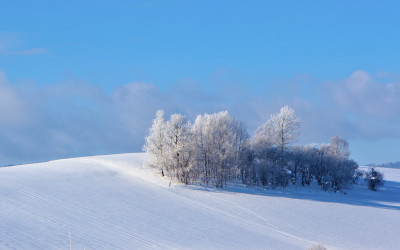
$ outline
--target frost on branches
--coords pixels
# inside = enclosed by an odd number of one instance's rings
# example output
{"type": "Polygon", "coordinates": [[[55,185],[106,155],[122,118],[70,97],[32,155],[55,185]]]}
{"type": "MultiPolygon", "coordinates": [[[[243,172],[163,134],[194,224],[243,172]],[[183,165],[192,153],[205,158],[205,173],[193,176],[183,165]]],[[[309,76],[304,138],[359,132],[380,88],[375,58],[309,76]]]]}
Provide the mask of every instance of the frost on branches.
{"type": "Polygon", "coordinates": [[[165,164],[164,162],[165,138],[165,132],[164,111],[159,109],[156,113],[156,117],[153,121],[152,126],[149,131],[149,135],[145,139],[145,144],[143,148],[149,155],[151,160],[149,165],[152,167],[158,167],[160,170],[163,177],[164,175],[164,168],[165,164]]]}
{"type": "Polygon", "coordinates": [[[335,192],[351,184],[354,179],[358,164],[349,158],[348,141],[338,136],[332,137],[330,144],[324,144],[318,147],[293,145],[300,133],[300,119],[296,117],[293,109],[286,106],[281,108],[279,113],[273,115],[255,131],[254,137],[250,138],[246,130],[244,123],[229,115],[227,111],[211,114],[198,115],[193,124],[180,114],[173,114],[168,121],[164,121],[164,111],[158,110],[143,149],[149,154],[149,165],[160,170],[160,174],[168,176],[186,184],[194,183],[222,187],[230,180],[239,180],[246,185],[258,185],[270,188],[280,187],[284,188],[290,185],[309,185],[315,180],[324,191],[330,188],[335,192]]]}
{"type": "Polygon", "coordinates": [[[266,123],[259,127],[256,131],[254,140],[259,142],[265,140],[264,143],[268,143],[275,146],[283,152],[290,144],[294,142],[300,133],[300,120],[294,115],[294,110],[289,108],[288,106],[281,107],[280,113],[271,115],[271,117],[266,123]]]}

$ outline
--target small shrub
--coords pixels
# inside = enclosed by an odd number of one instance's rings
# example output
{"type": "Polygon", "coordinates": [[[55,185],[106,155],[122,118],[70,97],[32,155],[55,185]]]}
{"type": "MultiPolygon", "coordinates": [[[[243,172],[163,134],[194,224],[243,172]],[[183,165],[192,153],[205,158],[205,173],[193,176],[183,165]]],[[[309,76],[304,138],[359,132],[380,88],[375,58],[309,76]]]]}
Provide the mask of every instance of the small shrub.
{"type": "Polygon", "coordinates": [[[384,174],[373,167],[372,167],[367,171],[365,173],[365,181],[367,182],[368,188],[369,189],[373,191],[377,191],[378,187],[385,185],[384,184],[384,174]]]}

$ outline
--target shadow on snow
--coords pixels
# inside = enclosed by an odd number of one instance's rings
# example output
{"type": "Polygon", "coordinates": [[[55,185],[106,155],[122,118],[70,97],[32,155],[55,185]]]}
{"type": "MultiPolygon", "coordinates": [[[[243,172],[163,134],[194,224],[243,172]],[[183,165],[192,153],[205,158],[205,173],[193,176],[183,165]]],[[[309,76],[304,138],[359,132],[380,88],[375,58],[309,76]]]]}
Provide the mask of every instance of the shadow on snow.
{"type": "Polygon", "coordinates": [[[218,188],[200,185],[179,186],[181,187],[193,190],[218,193],[239,193],[262,196],[274,197],[278,197],[307,200],[322,202],[340,203],[349,205],[375,207],[400,211],[400,182],[392,181],[386,181],[384,186],[375,192],[367,189],[366,184],[362,180],[359,184],[355,184],[351,187],[335,193],[331,190],[325,191],[322,190],[316,185],[308,187],[296,186],[289,185],[286,189],[278,188],[274,189],[274,190],[261,187],[251,186],[247,187],[241,184],[235,183],[228,183],[227,187],[216,189],[218,188]]]}

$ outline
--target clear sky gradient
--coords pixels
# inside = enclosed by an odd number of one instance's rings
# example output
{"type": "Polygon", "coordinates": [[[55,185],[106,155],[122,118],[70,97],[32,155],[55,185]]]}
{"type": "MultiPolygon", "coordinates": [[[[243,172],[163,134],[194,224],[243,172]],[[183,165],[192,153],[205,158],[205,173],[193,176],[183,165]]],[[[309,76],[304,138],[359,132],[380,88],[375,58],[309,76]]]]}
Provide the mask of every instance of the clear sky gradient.
{"type": "Polygon", "coordinates": [[[247,123],[250,133],[283,105],[291,105],[304,123],[298,143],[327,142],[332,135],[341,135],[349,140],[353,158],[361,164],[374,162],[378,163],[400,160],[400,7],[399,1],[33,1],[3,0],[0,11],[0,164],[29,162],[84,155],[139,151],[156,109],[163,108],[167,114],[180,111],[193,120],[196,114],[225,109],[247,123]]]}

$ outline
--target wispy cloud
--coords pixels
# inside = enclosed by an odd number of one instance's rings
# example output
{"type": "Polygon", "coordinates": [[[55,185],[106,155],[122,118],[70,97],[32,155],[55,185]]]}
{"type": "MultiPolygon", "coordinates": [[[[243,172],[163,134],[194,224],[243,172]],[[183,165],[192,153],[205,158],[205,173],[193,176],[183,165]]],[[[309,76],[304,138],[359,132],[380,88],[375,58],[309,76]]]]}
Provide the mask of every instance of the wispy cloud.
{"type": "Polygon", "coordinates": [[[34,47],[26,46],[24,40],[20,34],[13,32],[1,32],[0,35],[0,55],[18,55],[22,56],[35,55],[45,54],[49,51],[46,48],[42,47],[34,47]]]}
{"type": "Polygon", "coordinates": [[[344,80],[336,82],[328,83],[324,86],[326,90],[330,92],[334,102],[340,106],[341,110],[346,110],[350,112],[356,113],[364,118],[373,117],[380,120],[389,121],[387,122],[395,121],[400,122],[400,116],[396,115],[396,111],[400,111],[400,81],[389,81],[385,83],[380,83],[365,71],[356,71],[348,78],[344,80]]]}
{"type": "Polygon", "coordinates": [[[45,54],[47,53],[47,49],[45,48],[32,48],[30,49],[22,50],[6,51],[1,54],[12,55],[36,55],[45,54]]]}

